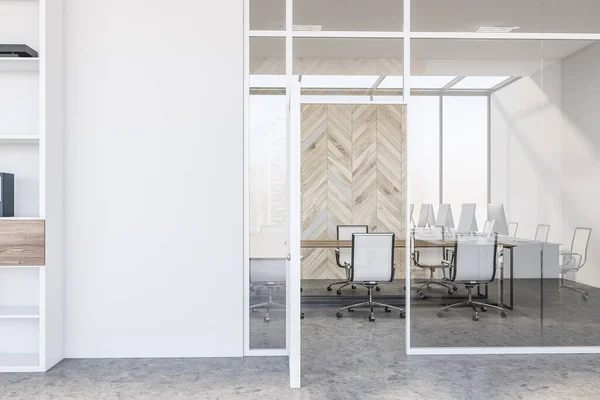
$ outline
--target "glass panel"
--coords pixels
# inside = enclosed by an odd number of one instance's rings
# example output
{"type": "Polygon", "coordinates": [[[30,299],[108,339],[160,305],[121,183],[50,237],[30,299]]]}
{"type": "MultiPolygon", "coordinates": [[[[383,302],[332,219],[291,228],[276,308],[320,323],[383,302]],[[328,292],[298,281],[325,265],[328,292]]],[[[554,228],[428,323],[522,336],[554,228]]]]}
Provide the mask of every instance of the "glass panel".
{"type": "MultiPolygon", "coordinates": [[[[337,239],[337,226],[353,224],[367,225],[371,231],[395,232],[398,238],[403,237],[406,204],[406,107],[398,104],[368,104],[374,95],[380,103],[401,97],[402,81],[385,89],[374,90],[374,86],[386,76],[401,77],[403,70],[403,39],[366,39],[294,38],[294,75],[302,75],[301,138],[302,236],[306,240],[337,239]]],[[[339,266],[334,250],[321,248],[302,250],[302,297],[339,307],[340,300],[350,305],[357,297],[366,299],[366,290],[360,286],[355,289],[334,284],[328,292],[327,286],[347,279],[345,268],[339,266]]],[[[402,277],[405,263],[403,249],[396,249],[396,281],[391,284],[381,284],[378,295],[397,303],[404,294],[402,277]]]]}
{"type": "Polygon", "coordinates": [[[451,204],[453,215],[460,215],[461,203],[477,203],[476,214],[478,224],[482,228],[484,222],[487,218],[487,164],[488,120],[487,97],[481,96],[477,97],[462,96],[458,97],[443,97],[443,202],[451,204]]]}
{"type": "Polygon", "coordinates": [[[249,0],[250,26],[250,30],[285,30],[286,0],[249,0]]]}
{"type": "Polygon", "coordinates": [[[342,31],[401,31],[403,27],[403,0],[380,0],[376,1],[362,0],[294,0],[294,30],[342,31]]]}
{"type": "MultiPolygon", "coordinates": [[[[600,298],[600,281],[598,272],[600,240],[600,218],[597,209],[598,183],[600,179],[600,136],[598,130],[600,117],[597,111],[600,88],[600,73],[598,69],[600,58],[600,42],[580,42],[573,46],[581,49],[560,60],[554,59],[554,50],[561,42],[544,41],[543,76],[532,82],[520,82],[530,86],[531,95],[542,96],[544,121],[542,148],[535,151],[538,167],[545,178],[539,189],[540,193],[538,213],[550,227],[548,243],[544,246],[543,313],[543,344],[549,346],[598,346],[600,342],[600,311],[596,305],[600,298]],[[582,256],[557,256],[558,246],[552,243],[561,243],[561,251],[578,253],[582,256]],[[577,227],[592,228],[587,253],[585,243],[588,232],[584,230],[575,231],[577,227]],[[556,280],[559,271],[563,271],[564,283],[556,280]]],[[[535,232],[532,225],[528,230],[528,237],[535,232]]],[[[522,105],[518,110],[524,112],[522,105]]]]}
{"type": "Polygon", "coordinates": [[[452,86],[452,89],[491,89],[510,78],[506,76],[499,77],[489,76],[470,76],[464,78],[456,84],[452,86]]]}
{"type": "Polygon", "coordinates": [[[409,169],[410,173],[409,188],[411,195],[411,203],[416,205],[412,215],[416,223],[421,204],[437,204],[439,200],[439,184],[440,172],[439,168],[440,120],[440,96],[416,96],[410,99],[409,118],[411,125],[411,135],[409,143],[409,152],[412,156],[409,160],[409,169]]]}
{"type": "MultiPolygon", "coordinates": [[[[403,51],[403,40],[399,39],[297,38],[293,41],[294,49],[294,60],[293,71],[295,75],[301,75],[302,96],[345,96],[349,102],[356,101],[369,101],[374,99],[370,96],[378,96],[379,101],[382,97],[402,95],[403,51]],[[380,84],[385,76],[388,81],[387,87],[374,90],[375,86],[380,84]]],[[[336,101],[340,101],[342,97],[337,97],[336,101]]]]}
{"type": "Polygon", "coordinates": [[[485,32],[502,32],[525,33],[539,32],[544,33],[595,33],[600,32],[600,26],[597,22],[600,15],[600,3],[596,0],[506,0],[501,1],[493,0],[421,0],[412,2],[412,17],[411,26],[414,31],[457,32],[474,32],[479,29],[485,32]]]}
{"type": "Polygon", "coordinates": [[[250,349],[281,348],[286,348],[286,231],[287,227],[286,214],[286,122],[287,106],[284,75],[276,75],[284,73],[285,39],[273,38],[253,38],[250,43],[251,70],[250,83],[249,124],[249,241],[250,293],[250,349]]]}

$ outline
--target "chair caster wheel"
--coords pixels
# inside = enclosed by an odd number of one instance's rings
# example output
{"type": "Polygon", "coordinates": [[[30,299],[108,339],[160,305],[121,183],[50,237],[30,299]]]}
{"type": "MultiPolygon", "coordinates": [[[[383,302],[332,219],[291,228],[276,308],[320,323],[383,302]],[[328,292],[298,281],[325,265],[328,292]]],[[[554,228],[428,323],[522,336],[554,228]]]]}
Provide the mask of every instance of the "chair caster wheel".
{"type": "Polygon", "coordinates": [[[356,285],[352,285],[352,289],[356,289],[358,287],[356,285]]]}
{"type": "Polygon", "coordinates": [[[438,311],[437,314],[438,317],[443,317],[444,313],[442,311],[438,311]]]}
{"type": "Polygon", "coordinates": [[[372,315],[371,314],[368,318],[369,322],[373,322],[375,321],[375,317],[372,315]]]}
{"type": "Polygon", "coordinates": [[[376,291],[379,292],[381,291],[381,288],[378,286],[376,286],[376,291]]]}
{"type": "Polygon", "coordinates": [[[348,311],[350,312],[354,312],[354,308],[349,308],[348,311]]]}
{"type": "Polygon", "coordinates": [[[427,299],[427,296],[423,294],[422,295],[421,293],[420,298],[423,300],[427,299]]]}
{"type": "Polygon", "coordinates": [[[390,313],[391,311],[392,310],[388,307],[385,307],[385,311],[386,313],[390,313]]]}
{"type": "Polygon", "coordinates": [[[501,318],[507,318],[507,313],[504,311],[502,311],[500,315],[501,315],[501,318]]]}
{"type": "Polygon", "coordinates": [[[472,319],[474,320],[472,321],[477,321],[479,320],[479,316],[480,315],[476,314],[474,315],[473,315],[472,319]]]}
{"type": "Polygon", "coordinates": [[[303,292],[303,288],[301,287],[300,291],[303,292]]]}
{"type": "Polygon", "coordinates": [[[458,291],[458,287],[457,286],[453,286],[452,290],[455,292],[458,291]]]}
{"type": "Polygon", "coordinates": [[[406,315],[404,311],[402,311],[399,313],[399,317],[402,319],[406,318],[406,315]]]}
{"type": "Polygon", "coordinates": [[[251,309],[251,312],[254,313],[258,311],[255,307],[254,309],[251,309]]]}
{"type": "Polygon", "coordinates": [[[585,301],[587,301],[589,297],[587,296],[589,295],[586,294],[582,295],[582,299],[585,301]]]}
{"type": "Polygon", "coordinates": [[[327,289],[327,291],[332,291],[333,290],[331,286],[328,286],[327,289]]]}
{"type": "Polygon", "coordinates": [[[301,319],[304,319],[305,317],[305,313],[302,312],[300,316],[301,319]]]}
{"type": "Polygon", "coordinates": [[[482,312],[487,312],[487,307],[483,306],[481,306],[480,309],[482,312]]]}
{"type": "Polygon", "coordinates": [[[448,290],[448,294],[451,295],[453,295],[454,292],[452,290],[448,290]]]}
{"type": "Polygon", "coordinates": [[[339,295],[343,294],[341,293],[343,292],[339,289],[335,292],[339,295]]]}
{"type": "Polygon", "coordinates": [[[343,314],[341,311],[339,311],[336,313],[336,317],[338,318],[342,318],[343,314]]]}
{"type": "Polygon", "coordinates": [[[264,317],[264,322],[270,322],[270,317],[264,317]]]}

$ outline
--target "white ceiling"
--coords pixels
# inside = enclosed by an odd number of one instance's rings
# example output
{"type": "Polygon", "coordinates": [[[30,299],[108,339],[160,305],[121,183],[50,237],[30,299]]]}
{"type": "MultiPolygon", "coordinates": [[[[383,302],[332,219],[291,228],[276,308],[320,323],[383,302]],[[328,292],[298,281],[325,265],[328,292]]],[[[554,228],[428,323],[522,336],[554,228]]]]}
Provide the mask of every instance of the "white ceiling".
{"type": "MultiPolygon", "coordinates": [[[[440,31],[473,32],[477,27],[486,25],[499,26],[520,26],[519,32],[595,33],[600,33],[600,1],[596,0],[413,0],[411,25],[414,31],[440,31]]],[[[324,30],[343,30],[398,31],[402,30],[403,9],[403,0],[294,0],[294,25],[322,25],[324,30]]],[[[251,29],[284,29],[285,13],[285,0],[250,0],[251,29]]]]}

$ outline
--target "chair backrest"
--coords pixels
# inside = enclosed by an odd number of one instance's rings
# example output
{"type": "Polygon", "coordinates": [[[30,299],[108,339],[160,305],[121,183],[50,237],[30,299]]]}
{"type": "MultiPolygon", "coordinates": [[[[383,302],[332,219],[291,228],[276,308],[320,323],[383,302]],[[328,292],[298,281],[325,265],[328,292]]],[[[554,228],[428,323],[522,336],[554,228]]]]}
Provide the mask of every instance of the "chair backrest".
{"type": "Polygon", "coordinates": [[[518,228],[519,224],[518,222],[509,222],[508,225],[508,236],[516,238],[518,228]]]}
{"type": "MultiPolygon", "coordinates": [[[[441,247],[416,247],[413,256],[416,265],[424,268],[431,267],[438,267],[442,265],[442,260],[444,260],[444,253],[445,249],[441,247]]],[[[435,226],[427,231],[415,232],[414,236],[416,240],[425,239],[443,240],[444,236],[444,226],[435,226]]]]}
{"type": "Polygon", "coordinates": [[[435,226],[435,217],[432,204],[422,204],[420,210],[419,218],[417,223],[417,227],[435,226]]]}
{"type": "Polygon", "coordinates": [[[391,233],[354,233],[352,241],[352,257],[351,282],[392,282],[394,278],[394,248],[395,234],[391,233]]]}
{"type": "Polygon", "coordinates": [[[285,284],[286,280],[286,258],[250,258],[250,283],[258,283],[285,284]]]}
{"type": "Polygon", "coordinates": [[[581,267],[586,263],[587,259],[587,252],[592,229],[584,227],[576,227],[574,233],[571,248],[571,252],[576,253],[581,255],[581,264],[578,266],[581,267]]]}
{"type": "Polygon", "coordinates": [[[476,204],[468,203],[466,204],[462,204],[461,211],[457,233],[461,233],[464,234],[478,231],[476,217],[475,218],[476,204]]]}
{"type": "Polygon", "coordinates": [[[488,216],[488,220],[496,220],[495,227],[495,232],[501,235],[507,235],[509,234],[508,230],[507,221],[503,204],[488,204],[487,208],[488,216]]]}
{"type": "MultiPolygon", "coordinates": [[[[352,235],[355,233],[368,233],[368,225],[337,225],[337,240],[352,240],[352,235]]],[[[339,248],[339,262],[338,266],[344,268],[346,263],[351,263],[352,252],[351,248],[339,248]]]]}
{"type": "Polygon", "coordinates": [[[414,215],[413,217],[414,211],[414,204],[410,204],[410,222],[413,227],[415,226],[414,215]]]}
{"type": "Polygon", "coordinates": [[[440,204],[438,210],[437,218],[435,225],[444,227],[449,228],[454,228],[454,222],[451,208],[450,204],[440,204]]]}
{"type": "Polygon", "coordinates": [[[496,222],[495,220],[486,220],[484,224],[483,232],[482,233],[487,236],[490,236],[494,231],[494,229],[496,222]]]}
{"type": "Polygon", "coordinates": [[[454,265],[452,281],[486,281],[490,282],[494,280],[496,268],[497,234],[493,234],[490,236],[481,236],[457,235],[456,239],[454,265]]]}
{"type": "Polygon", "coordinates": [[[537,241],[546,242],[548,238],[550,227],[550,225],[540,224],[537,227],[534,240],[537,241]]]}

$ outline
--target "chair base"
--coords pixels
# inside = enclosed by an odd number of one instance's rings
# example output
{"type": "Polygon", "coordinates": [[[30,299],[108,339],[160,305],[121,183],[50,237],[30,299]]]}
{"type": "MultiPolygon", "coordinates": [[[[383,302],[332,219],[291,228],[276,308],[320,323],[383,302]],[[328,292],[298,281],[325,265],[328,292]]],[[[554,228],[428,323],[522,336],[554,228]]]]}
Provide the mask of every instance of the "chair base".
{"type": "Polygon", "coordinates": [[[287,306],[273,302],[273,291],[274,287],[268,287],[269,295],[268,301],[264,303],[255,304],[250,306],[250,310],[253,312],[257,312],[259,309],[266,308],[266,312],[264,318],[263,317],[264,322],[270,322],[270,311],[273,309],[280,309],[285,310],[287,306]]]}
{"type": "MultiPolygon", "coordinates": [[[[582,295],[582,299],[586,301],[589,299],[589,291],[571,286],[569,286],[564,284],[564,275],[565,271],[561,275],[559,287],[559,291],[561,291],[561,289],[568,289],[576,292],[582,295]]],[[[566,272],[570,272],[572,271],[568,271],[566,272]]]]}
{"type": "Polygon", "coordinates": [[[559,291],[561,291],[563,289],[567,289],[581,294],[582,295],[582,299],[587,301],[589,298],[589,293],[587,290],[581,289],[574,287],[561,284],[559,287],[559,291]]]}
{"type": "Polygon", "coordinates": [[[441,280],[434,280],[434,271],[435,270],[431,269],[429,279],[421,281],[415,282],[417,285],[422,284],[419,286],[414,288],[419,296],[423,299],[427,299],[426,292],[431,290],[431,285],[437,285],[446,289],[447,289],[449,295],[451,295],[459,289],[456,286],[444,276],[441,280]]]}
{"type": "MultiPolygon", "coordinates": [[[[343,288],[351,285],[351,286],[353,290],[357,288],[357,286],[360,286],[366,288],[366,286],[362,284],[355,283],[351,283],[347,281],[341,281],[330,284],[327,288],[327,291],[332,291],[334,286],[339,285],[343,285],[335,292],[339,295],[342,294],[341,288],[342,290],[343,288]]],[[[381,290],[379,286],[376,286],[376,290],[379,291],[381,290]]]]}
{"type": "Polygon", "coordinates": [[[472,290],[474,286],[467,286],[468,292],[468,300],[463,302],[455,303],[445,307],[440,308],[437,313],[438,318],[444,316],[444,312],[457,307],[470,306],[474,312],[472,318],[475,322],[479,320],[479,315],[477,305],[482,312],[486,312],[488,308],[495,309],[501,311],[501,317],[506,319],[507,314],[504,308],[494,305],[478,302],[473,301],[472,296],[472,290]]]}
{"type": "Polygon", "coordinates": [[[374,308],[377,307],[385,308],[385,312],[390,312],[393,310],[399,311],[399,318],[405,318],[406,316],[405,311],[401,308],[387,304],[377,302],[373,301],[372,292],[376,286],[362,285],[360,286],[365,286],[368,290],[368,301],[354,304],[342,307],[337,311],[336,316],[340,319],[343,315],[343,310],[348,310],[349,312],[353,312],[354,308],[365,307],[370,307],[370,314],[368,320],[371,322],[375,321],[374,308]]]}

